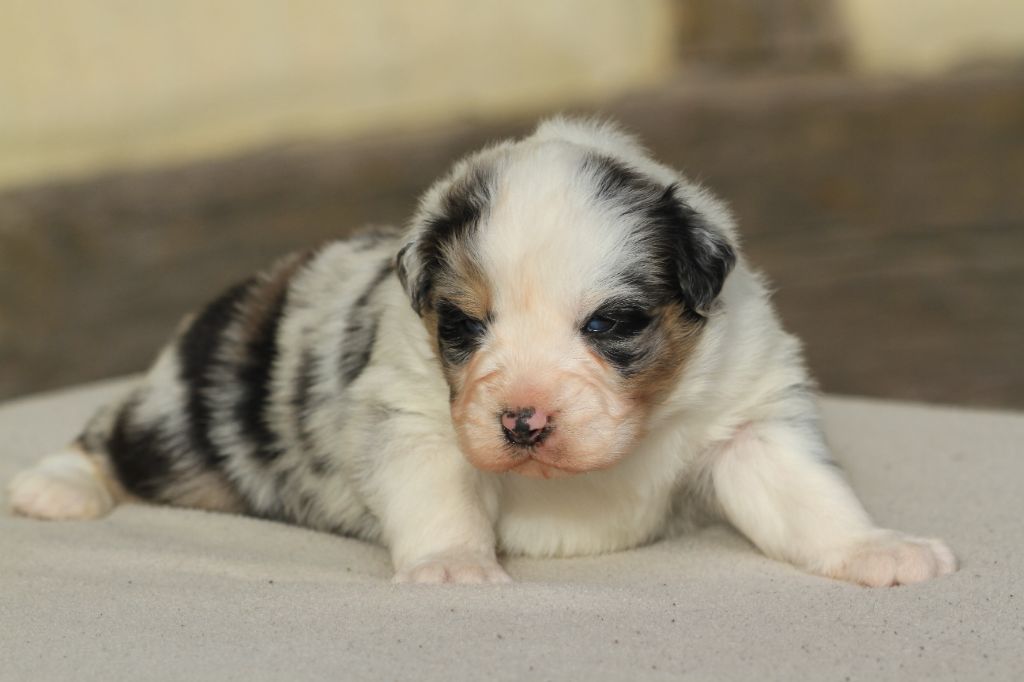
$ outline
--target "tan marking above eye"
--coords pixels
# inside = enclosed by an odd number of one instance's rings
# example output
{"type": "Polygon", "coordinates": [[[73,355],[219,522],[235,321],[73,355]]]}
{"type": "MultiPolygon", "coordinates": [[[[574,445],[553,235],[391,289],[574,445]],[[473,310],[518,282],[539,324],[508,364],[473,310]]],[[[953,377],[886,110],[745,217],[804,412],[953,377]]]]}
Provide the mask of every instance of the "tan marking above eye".
{"type": "Polygon", "coordinates": [[[449,252],[450,258],[446,272],[440,275],[435,284],[435,300],[447,300],[468,316],[481,321],[488,317],[492,303],[491,293],[485,277],[480,269],[464,251],[452,249],[449,252]]]}

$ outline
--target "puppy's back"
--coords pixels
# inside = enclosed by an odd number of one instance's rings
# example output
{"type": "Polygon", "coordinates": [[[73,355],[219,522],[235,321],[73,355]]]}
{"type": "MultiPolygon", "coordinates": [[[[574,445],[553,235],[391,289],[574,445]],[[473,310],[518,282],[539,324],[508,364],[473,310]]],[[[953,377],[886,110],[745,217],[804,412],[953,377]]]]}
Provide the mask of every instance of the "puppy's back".
{"type": "Polygon", "coordinates": [[[187,316],[146,375],[124,397],[98,411],[72,446],[12,482],[12,502],[16,511],[45,519],[103,515],[119,501],[129,498],[222,511],[240,511],[319,526],[310,497],[280,495],[282,489],[302,485],[305,478],[321,478],[332,465],[327,453],[318,452],[315,422],[333,420],[321,412],[336,408],[370,361],[380,312],[373,300],[382,283],[393,274],[393,254],[397,251],[398,235],[394,230],[377,229],[279,259],[270,267],[227,289],[195,314],[187,316]],[[33,471],[32,485],[23,485],[33,471]]]}

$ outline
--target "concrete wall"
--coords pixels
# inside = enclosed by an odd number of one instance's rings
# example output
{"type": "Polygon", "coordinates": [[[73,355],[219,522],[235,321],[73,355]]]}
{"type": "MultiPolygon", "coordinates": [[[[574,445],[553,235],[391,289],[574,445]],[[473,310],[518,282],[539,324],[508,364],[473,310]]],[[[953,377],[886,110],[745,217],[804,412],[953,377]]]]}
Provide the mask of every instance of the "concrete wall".
{"type": "MultiPolygon", "coordinates": [[[[605,99],[632,89],[669,83],[680,60],[711,53],[714,60],[734,60],[742,69],[762,65],[771,49],[748,50],[750,40],[815,41],[835,27],[814,25],[836,14],[855,70],[868,74],[931,75],[975,60],[1024,58],[1024,2],[1014,0],[820,0],[779,0],[751,3],[746,0],[377,0],[89,0],[5,0],[0,7],[0,188],[118,169],[211,158],[289,139],[349,136],[373,129],[424,128],[440,122],[507,116],[605,99]]],[[[815,50],[796,50],[797,59],[810,59],[815,50]]]]}

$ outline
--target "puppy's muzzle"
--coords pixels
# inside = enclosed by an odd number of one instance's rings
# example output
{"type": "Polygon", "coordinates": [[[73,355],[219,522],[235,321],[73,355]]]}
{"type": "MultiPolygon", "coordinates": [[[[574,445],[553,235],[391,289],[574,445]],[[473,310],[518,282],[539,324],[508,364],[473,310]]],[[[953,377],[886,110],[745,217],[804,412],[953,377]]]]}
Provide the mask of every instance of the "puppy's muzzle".
{"type": "Polygon", "coordinates": [[[502,428],[506,439],[511,444],[522,447],[537,446],[549,435],[553,428],[550,418],[547,414],[532,407],[507,410],[503,412],[500,419],[502,428]]]}

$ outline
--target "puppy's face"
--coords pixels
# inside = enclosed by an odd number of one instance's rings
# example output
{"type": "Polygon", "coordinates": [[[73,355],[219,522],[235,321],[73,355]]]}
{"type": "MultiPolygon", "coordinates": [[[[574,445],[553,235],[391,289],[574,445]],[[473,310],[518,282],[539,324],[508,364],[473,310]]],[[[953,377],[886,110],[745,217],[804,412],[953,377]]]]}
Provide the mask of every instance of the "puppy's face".
{"type": "Polygon", "coordinates": [[[643,433],[650,410],[673,387],[702,330],[705,315],[734,259],[725,239],[676,196],[676,186],[661,184],[621,161],[591,149],[563,142],[525,141],[468,159],[426,196],[412,239],[399,257],[399,272],[433,340],[450,389],[452,418],[464,455],[478,468],[546,478],[606,468],[621,460],[643,433]]]}

